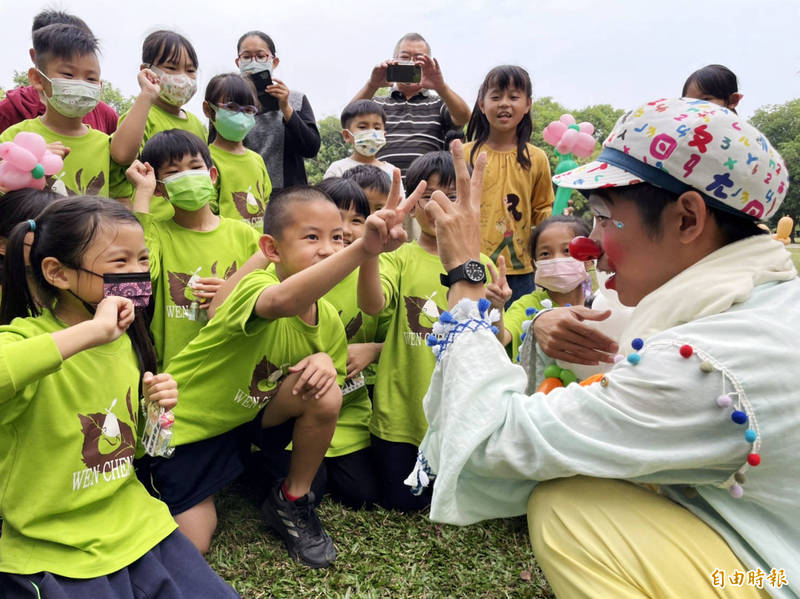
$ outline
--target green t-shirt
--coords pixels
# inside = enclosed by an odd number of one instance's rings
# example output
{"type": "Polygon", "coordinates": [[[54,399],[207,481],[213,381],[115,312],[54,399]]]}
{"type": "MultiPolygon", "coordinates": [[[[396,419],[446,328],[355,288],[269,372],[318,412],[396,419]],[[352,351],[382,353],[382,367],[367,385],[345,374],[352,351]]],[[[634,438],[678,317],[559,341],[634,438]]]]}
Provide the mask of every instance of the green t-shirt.
{"type": "Polygon", "coordinates": [[[172,220],[154,221],[148,214],[136,214],[145,229],[146,243],[150,253],[150,267],[154,298],[154,313],[150,328],[152,334],[160,368],[167,363],[196,336],[208,320],[208,311],[199,309],[199,303],[188,285],[198,278],[215,277],[227,279],[258,249],[259,234],[244,223],[221,217],[218,227],[212,231],[196,231],[182,227],[172,220]]]}
{"type": "Polygon", "coordinates": [[[287,373],[287,369],[311,354],[325,352],[331,356],[338,372],[337,383],[342,384],[346,371],[346,342],[343,326],[335,308],[322,298],[317,303],[318,323],[310,326],[297,316],[270,320],[258,318],[253,312],[257,299],[265,288],[280,283],[272,265],[265,270],[258,270],[244,277],[208,323],[192,341],[167,364],[166,371],[173,375],[180,390],[180,401],[174,410],[173,445],[182,445],[214,437],[252,420],[274,396],[287,373]]]}
{"type": "Polygon", "coordinates": [[[57,134],[45,126],[39,117],[20,122],[8,128],[0,134],[0,142],[13,141],[16,134],[23,131],[36,133],[42,136],[47,143],[61,142],[71,150],[64,160],[64,168],[56,175],[46,177],[46,187],[62,195],[87,195],[109,197],[110,137],[105,133],[89,128],[88,132],[81,136],[68,136],[57,134]]]}
{"type": "MultiPolygon", "coordinates": [[[[337,457],[355,452],[370,445],[370,436],[369,427],[372,411],[371,401],[366,387],[365,372],[347,381],[343,387],[343,396],[342,405],[333,438],[326,457],[337,457]]],[[[358,309],[357,296],[358,270],[355,270],[332,289],[325,297],[338,312],[344,326],[348,344],[374,342],[377,317],[365,314],[358,309]]]]}
{"type": "Polygon", "coordinates": [[[263,217],[265,208],[272,190],[272,185],[263,158],[258,154],[248,149],[242,154],[236,154],[223,150],[212,144],[209,147],[212,159],[218,171],[216,186],[218,190],[218,198],[212,209],[222,216],[246,222],[258,231],[263,233],[263,217]]]}
{"type": "MultiPolygon", "coordinates": [[[[503,322],[504,326],[511,336],[511,344],[506,346],[509,351],[509,355],[514,363],[518,362],[517,358],[522,341],[521,336],[523,332],[522,328],[523,322],[533,319],[533,315],[526,314],[527,309],[532,308],[538,311],[544,308],[541,302],[545,300],[550,300],[549,293],[545,290],[541,289],[522,296],[515,300],[503,316],[503,322]]],[[[559,306],[551,300],[552,307],[559,306]]]]}
{"type": "MultiPolygon", "coordinates": [[[[380,273],[386,304],[378,319],[390,318],[383,349],[378,364],[374,394],[373,415],[370,427],[371,432],[383,440],[419,445],[427,429],[427,421],[423,411],[422,400],[428,388],[436,359],[426,341],[442,311],[448,309],[447,288],[441,284],[439,275],[445,272],[438,256],[427,252],[415,241],[404,245],[394,252],[382,254],[380,258],[380,273]]],[[[481,254],[481,261],[485,264],[491,261],[481,254]]]]}
{"type": "MultiPolygon", "coordinates": [[[[194,115],[185,109],[186,118],[182,118],[169,112],[154,104],[149,111],[139,152],[150,138],[159,132],[172,129],[181,129],[197,135],[203,143],[207,143],[208,133],[204,124],[194,115]]],[[[118,198],[132,198],[134,190],[132,186],[125,177],[125,168],[112,169],[111,197],[118,198]]],[[[174,215],[174,210],[171,204],[165,199],[159,196],[153,196],[150,205],[150,213],[155,220],[170,220],[174,215]]],[[[120,116],[118,126],[122,124],[129,111],[120,116]]]]}
{"type": "Polygon", "coordinates": [[[0,572],[27,574],[45,571],[72,578],[92,578],[118,571],[141,557],[177,528],[165,505],[149,495],[134,473],[133,462],[137,439],[139,369],[129,336],[123,335],[112,343],[82,351],[63,362],[51,334],[67,327],[46,309],[40,317],[18,318],[0,329],[0,515],[4,521],[0,542],[0,572]]]}

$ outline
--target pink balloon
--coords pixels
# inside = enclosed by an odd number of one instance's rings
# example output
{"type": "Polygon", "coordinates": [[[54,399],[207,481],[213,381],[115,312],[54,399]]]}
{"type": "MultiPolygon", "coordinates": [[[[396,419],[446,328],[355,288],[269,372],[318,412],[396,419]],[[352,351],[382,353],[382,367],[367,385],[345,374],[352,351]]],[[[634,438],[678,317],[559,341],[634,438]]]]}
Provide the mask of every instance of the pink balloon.
{"type": "Polygon", "coordinates": [[[594,126],[590,123],[588,122],[582,122],[578,125],[581,133],[585,133],[592,136],[595,130],[594,126]]]}
{"type": "Polygon", "coordinates": [[[63,160],[59,155],[46,151],[40,162],[44,169],[45,175],[53,175],[61,171],[63,167],[63,160]]]}
{"type": "Polygon", "coordinates": [[[40,158],[46,149],[46,142],[42,136],[31,132],[20,132],[15,136],[14,141],[15,144],[27,150],[37,158],[40,158]]]}
{"type": "Polygon", "coordinates": [[[597,141],[590,135],[582,132],[579,133],[573,146],[572,152],[575,156],[582,157],[587,157],[591,155],[594,150],[597,141]]]}
{"type": "Polygon", "coordinates": [[[6,161],[0,163],[0,186],[10,191],[28,187],[30,187],[29,183],[32,177],[29,172],[22,171],[16,168],[8,162],[6,161]]]}
{"type": "Polygon", "coordinates": [[[560,117],[560,122],[561,122],[568,127],[570,125],[575,124],[576,121],[575,121],[574,117],[570,114],[565,114],[560,117]]]}
{"type": "Polygon", "coordinates": [[[574,129],[567,129],[556,147],[556,151],[560,154],[564,154],[571,153],[579,132],[574,129]]]}
{"type": "Polygon", "coordinates": [[[10,148],[5,158],[6,161],[15,167],[23,171],[29,171],[33,169],[38,162],[37,157],[28,150],[15,143],[14,147],[10,148]]]}
{"type": "Polygon", "coordinates": [[[549,144],[554,146],[558,144],[563,134],[567,129],[566,125],[559,121],[552,121],[543,131],[543,139],[549,144]]]}

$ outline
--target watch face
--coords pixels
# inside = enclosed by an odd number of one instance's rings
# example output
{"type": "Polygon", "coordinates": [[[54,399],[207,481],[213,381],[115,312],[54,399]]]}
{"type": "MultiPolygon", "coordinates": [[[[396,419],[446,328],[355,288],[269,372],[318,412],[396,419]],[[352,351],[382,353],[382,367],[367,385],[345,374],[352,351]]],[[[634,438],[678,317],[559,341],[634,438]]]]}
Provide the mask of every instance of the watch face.
{"type": "Polygon", "coordinates": [[[480,262],[474,261],[468,261],[464,266],[464,272],[468,280],[475,282],[479,282],[485,280],[485,267],[480,262]]]}

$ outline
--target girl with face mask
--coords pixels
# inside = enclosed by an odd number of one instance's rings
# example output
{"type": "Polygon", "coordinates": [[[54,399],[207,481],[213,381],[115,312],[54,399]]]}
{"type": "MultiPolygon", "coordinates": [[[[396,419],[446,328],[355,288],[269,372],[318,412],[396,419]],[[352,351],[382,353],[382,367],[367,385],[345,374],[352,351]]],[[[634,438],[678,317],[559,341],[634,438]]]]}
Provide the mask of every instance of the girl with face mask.
{"type": "Polygon", "coordinates": [[[275,191],[296,185],[307,184],[304,159],[316,157],[321,141],[311,105],[304,94],[296,90],[290,90],[282,80],[275,77],[275,72],[280,62],[272,38],[261,31],[250,31],[241,36],[237,45],[237,56],[235,63],[243,75],[263,83],[266,72],[270,74],[272,85],[260,85],[255,91],[264,101],[260,112],[256,116],[254,127],[244,140],[244,145],[263,157],[275,191]],[[277,100],[277,109],[273,109],[267,102],[271,98],[277,100]]]}
{"type": "MultiPolygon", "coordinates": [[[[510,351],[511,358],[515,359],[524,336],[523,322],[530,320],[535,312],[545,308],[572,305],[584,305],[591,294],[591,280],[587,270],[591,263],[579,261],[569,256],[569,244],[574,237],[590,235],[590,227],[588,222],[579,217],[558,215],[548,218],[532,232],[529,250],[534,261],[536,290],[521,297],[510,305],[504,316],[505,333],[503,342],[510,351]]],[[[510,296],[510,289],[505,281],[505,261],[501,256],[498,260],[499,276],[493,276],[493,282],[487,286],[487,298],[501,308],[510,296]]]]}
{"type": "Polygon", "coordinates": [[[216,183],[218,197],[211,205],[213,211],[222,216],[245,222],[262,232],[264,210],[273,187],[264,160],[260,155],[244,146],[243,140],[254,127],[258,106],[255,88],[249,79],[236,73],[213,76],[206,89],[203,109],[211,124],[211,136],[213,140],[209,145],[211,156],[219,174],[216,183]]]}
{"type": "MultiPolygon", "coordinates": [[[[209,133],[198,117],[182,107],[196,94],[198,64],[197,53],[187,38],[173,31],[159,30],[148,35],[143,42],[141,70],[158,86],[158,92],[134,104],[132,108],[120,117],[120,123],[133,120],[136,126],[129,129],[130,134],[123,136],[115,135],[112,146],[112,158],[122,166],[127,166],[135,160],[146,142],[158,132],[171,129],[185,130],[206,141],[209,133]]],[[[110,196],[116,198],[130,198],[133,194],[133,189],[125,179],[124,169],[112,169],[110,196]]],[[[174,211],[168,202],[156,197],[151,205],[151,217],[160,221],[172,219],[174,211]]]]}

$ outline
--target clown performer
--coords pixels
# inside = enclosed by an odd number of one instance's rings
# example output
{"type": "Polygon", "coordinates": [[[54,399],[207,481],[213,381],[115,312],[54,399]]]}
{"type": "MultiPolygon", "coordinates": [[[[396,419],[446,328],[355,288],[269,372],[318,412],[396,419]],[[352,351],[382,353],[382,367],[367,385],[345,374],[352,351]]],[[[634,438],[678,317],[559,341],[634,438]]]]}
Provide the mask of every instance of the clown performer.
{"type": "Polygon", "coordinates": [[[787,250],[756,225],[776,213],[786,193],[788,176],[783,160],[761,133],[727,109],[702,100],[666,99],[645,104],[619,118],[596,161],[555,177],[555,183],[587,192],[596,221],[591,237],[601,248],[598,269],[615,273],[606,282],[624,305],[636,306],[618,343],[626,357],[591,386],[572,385],[526,396],[523,368],[513,365],[494,336],[483,284],[473,282],[465,263],[478,258],[480,249],[480,194],[485,157],[477,160],[471,183],[459,144],[454,147],[458,176],[457,202],[436,193],[425,209],[435,221],[439,255],[450,276],[449,311],[443,314],[431,343],[438,359],[424,403],[429,426],[408,484],[418,488],[435,477],[430,518],[459,525],[527,513],[534,554],[557,597],[800,597],[800,405],[797,394],[795,339],[800,335],[800,282],[787,250]]]}

